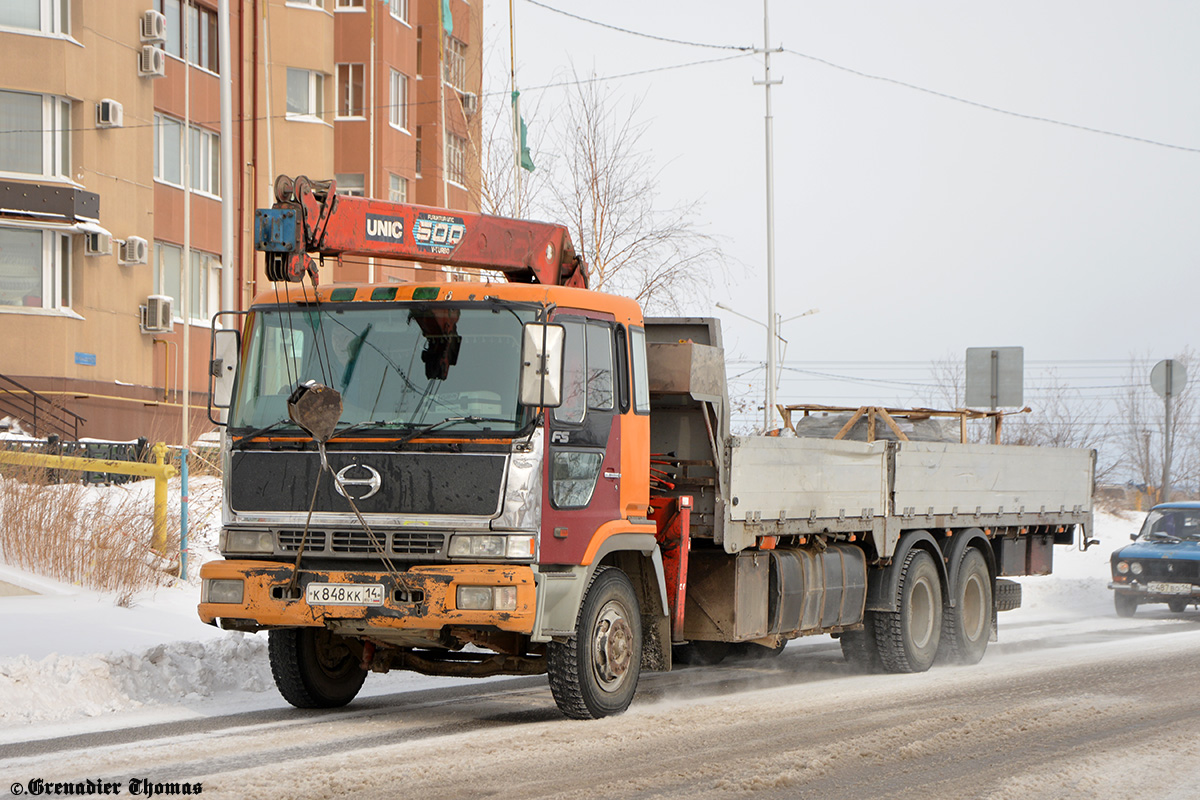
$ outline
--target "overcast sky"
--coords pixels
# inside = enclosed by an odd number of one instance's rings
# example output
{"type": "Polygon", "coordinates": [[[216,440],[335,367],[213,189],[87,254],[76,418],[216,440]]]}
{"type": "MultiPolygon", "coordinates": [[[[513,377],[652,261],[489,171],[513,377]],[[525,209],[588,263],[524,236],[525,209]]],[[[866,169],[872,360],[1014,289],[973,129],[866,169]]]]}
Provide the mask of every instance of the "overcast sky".
{"type": "MultiPolygon", "coordinates": [[[[1085,2],[774,2],[770,4],[771,43],[789,50],[772,56],[774,125],[777,309],[784,318],[816,306],[819,313],[782,326],[789,343],[780,400],[844,403],[914,403],[931,361],[961,354],[970,346],[1022,346],[1031,369],[1051,364],[1100,386],[1125,375],[1132,355],[1154,361],[1196,344],[1200,259],[1200,3],[1096,0],[1085,2]],[[981,105],[1073,126],[998,113],[981,105]],[[820,379],[814,371],[856,380],[820,379]]],[[[640,111],[650,126],[644,141],[662,165],[662,197],[703,201],[702,221],[733,257],[727,283],[713,296],[745,314],[766,319],[764,102],[762,56],[753,56],[612,80],[614,92],[645,97],[640,111]]],[[[517,74],[525,98],[547,115],[564,90],[534,88],[565,78],[570,68],[605,76],[734,56],[738,53],[656,41],[574,20],[526,0],[517,0],[517,74]]],[[[539,0],[542,4],[637,32],[705,44],[763,46],[763,4],[749,1],[539,0]]],[[[728,356],[748,362],[731,376],[765,360],[765,329],[709,306],[695,311],[723,317],[728,356]]],[[[485,0],[486,42],[507,51],[508,0],[485,0]]]]}

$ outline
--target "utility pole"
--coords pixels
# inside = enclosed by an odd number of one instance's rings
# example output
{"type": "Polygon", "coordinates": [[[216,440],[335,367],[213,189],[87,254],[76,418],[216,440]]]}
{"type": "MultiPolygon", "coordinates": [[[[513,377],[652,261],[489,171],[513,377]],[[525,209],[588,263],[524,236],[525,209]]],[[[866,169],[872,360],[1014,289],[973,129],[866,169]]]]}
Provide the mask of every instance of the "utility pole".
{"type": "Polygon", "coordinates": [[[773,121],[771,101],[771,85],[782,83],[782,79],[775,80],[771,79],[770,58],[772,51],[770,43],[768,0],[764,0],[764,48],[760,51],[764,58],[764,79],[754,81],[755,85],[763,85],[765,92],[766,202],[767,266],[767,352],[766,399],[764,411],[764,432],[769,431],[774,427],[776,396],[775,378],[776,372],[776,358],[775,351],[777,331],[777,324],[775,308],[774,221],[773,142],[773,121]]]}

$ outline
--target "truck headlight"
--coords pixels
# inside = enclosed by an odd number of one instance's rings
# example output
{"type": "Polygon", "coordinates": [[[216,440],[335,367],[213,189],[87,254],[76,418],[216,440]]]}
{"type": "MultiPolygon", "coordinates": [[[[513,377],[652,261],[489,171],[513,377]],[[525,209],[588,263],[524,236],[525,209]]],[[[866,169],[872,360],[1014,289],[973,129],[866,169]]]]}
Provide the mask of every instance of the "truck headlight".
{"type": "Polygon", "coordinates": [[[517,606],[517,592],[515,586],[457,586],[456,605],[459,610],[493,610],[514,611],[517,606]]]}
{"type": "Polygon", "coordinates": [[[274,534],[268,530],[244,530],[222,529],[220,536],[219,550],[223,553],[250,554],[269,554],[274,552],[274,534]]]}
{"type": "Polygon", "coordinates": [[[244,584],[243,580],[216,579],[204,581],[202,589],[202,602],[228,604],[242,604],[244,596],[244,584]]]}
{"type": "Polygon", "coordinates": [[[529,534],[508,536],[496,535],[471,535],[461,534],[452,537],[448,553],[450,557],[502,558],[527,559],[534,557],[535,537],[529,534]]]}

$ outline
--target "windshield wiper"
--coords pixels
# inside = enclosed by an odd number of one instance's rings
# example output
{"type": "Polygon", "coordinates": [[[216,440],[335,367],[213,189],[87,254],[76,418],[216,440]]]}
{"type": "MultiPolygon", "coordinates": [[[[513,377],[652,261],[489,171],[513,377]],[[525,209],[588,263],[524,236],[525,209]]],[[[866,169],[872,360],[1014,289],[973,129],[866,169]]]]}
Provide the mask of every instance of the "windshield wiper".
{"type": "Polygon", "coordinates": [[[329,441],[353,432],[369,428],[381,428],[395,425],[399,423],[392,421],[377,420],[373,421],[368,421],[352,424],[342,429],[336,431],[329,437],[329,441]]]}
{"type": "Polygon", "coordinates": [[[1147,535],[1155,539],[1160,539],[1172,542],[1181,542],[1181,539],[1171,534],[1160,531],[1154,531],[1147,535]]]}
{"type": "Polygon", "coordinates": [[[446,417],[438,422],[417,428],[404,435],[395,443],[395,447],[400,447],[417,437],[454,423],[473,423],[491,422],[512,424],[514,420],[501,417],[467,416],[446,417]]]}
{"type": "Polygon", "coordinates": [[[282,426],[292,424],[290,420],[278,420],[270,424],[243,436],[239,437],[232,442],[231,447],[235,449],[240,447],[247,441],[258,437],[282,426]]]}

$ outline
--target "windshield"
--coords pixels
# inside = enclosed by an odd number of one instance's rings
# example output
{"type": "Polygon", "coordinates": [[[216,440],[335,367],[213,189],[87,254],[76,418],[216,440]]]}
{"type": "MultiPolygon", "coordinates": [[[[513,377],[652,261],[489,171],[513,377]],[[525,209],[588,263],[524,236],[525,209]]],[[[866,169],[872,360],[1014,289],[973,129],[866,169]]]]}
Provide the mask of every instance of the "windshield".
{"type": "Polygon", "coordinates": [[[1142,527],[1139,538],[1145,540],[1200,540],[1200,508],[1194,509],[1158,509],[1150,511],[1142,527]]]}
{"type": "Polygon", "coordinates": [[[326,304],[318,308],[263,308],[252,312],[242,372],[230,419],[231,429],[255,430],[270,426],[289,427],[286,399],[298,384],[314,379],[341,392],[343,409],[338,427],[415,429],[436,424],[439,430],[515,432],[524,425],[525,410],[517,404],[523,324],[534,319],[534,310],[494,304],[485,306],[388,302],[384,304],[326,304]]]}

